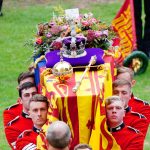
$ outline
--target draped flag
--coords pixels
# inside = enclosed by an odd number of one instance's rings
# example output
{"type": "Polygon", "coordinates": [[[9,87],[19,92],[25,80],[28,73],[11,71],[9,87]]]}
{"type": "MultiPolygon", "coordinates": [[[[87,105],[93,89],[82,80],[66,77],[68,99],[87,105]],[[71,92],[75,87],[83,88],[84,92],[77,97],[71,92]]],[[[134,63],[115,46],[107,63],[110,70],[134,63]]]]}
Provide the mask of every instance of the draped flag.
{"type": "Polygon", "coordinates": [[[136,49],[136,35],[135,26],[134,15],[134,11],[133,0],[125,0],[125,1],[121,8],[112,22],[112,27],[113,25],[114,29],[118,34],[120,38],[120,51],[122,54],[123,58],[124,58],[129,55],[132,51],[132,50],[136,49]]]}
{"type": "MultiPolygon", "coordinates": [[[[114,71],[113,73],[113,69],[114,68],[110,69],[110,65],[111,67],[113,66],[108,63],[105,63],[106,68],[105,68],[106,70],[104,74],[105,74],[106,79],[103,84],[102,88],[101,88],[99,96],[100,100],[97,101],[97,107],[96,111],[95,116],[94,126],[92,130],[90,139],[89,144],[90,145],[91,145],[93,150],[120,150],[120,146],[116,143],[116,141],[111,134],[107,129],[106,121],[105,108],[105,101],[104,101],[107,97],[112,95],[112,82],[114,71]]],[[[113,65],[113,62],[112,63],[113,65]]]]}
{"type": "Polygon", "coordinates": [[[83,71],[74,72],[73,76],[69,80],[69,81],[64,84],[60,84],[57,79],[56,80],[53,74],[52,74],[50,69],[41,70],[40,75],[40,85],[42,88],[42,93],[47,96],[50,102],[49,110],[48,115],[48,122],[42,127],[43,131],[37,138],[37,150],[45,150],[47,149],[46,145],[45,134],[48,127],[50,123],[56,120],[62,120],[66,122],[69,126],[71,130],[73,140],[71,144],[71,150],[73,150],[73,147],[79,143],[85,143],[90,144],[93,148],[93,150],[109,150],[110,147],[113,150],[117,150],[118,146],[111,134],[108,132],[106,124],[104,106],[104,102],[102,103],[103,99],[111,95],[112,91],[112,80],[113,72],[112,74],[114,68],[111,68],[113,62],[104,64],[99,67],[97,71],[93,71],[87,72],[77,93],[73,93],[72,90],[77,80],[78,82],[83,73],[83,71]]]}

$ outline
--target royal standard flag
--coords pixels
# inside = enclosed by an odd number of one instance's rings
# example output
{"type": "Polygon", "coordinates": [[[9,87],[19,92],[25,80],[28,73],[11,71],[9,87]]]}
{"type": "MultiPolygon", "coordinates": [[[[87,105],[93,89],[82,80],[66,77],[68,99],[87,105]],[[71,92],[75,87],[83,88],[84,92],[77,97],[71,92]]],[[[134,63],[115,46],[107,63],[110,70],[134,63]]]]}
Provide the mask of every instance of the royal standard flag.
{"type": "Polygon", "coordinates": [[[95,114],[94,126],[93,126],[90,138],[89,144],[92,148],[94,150],[120,150],[120,146],[116,143],[116,141],[109,131],[108,132],[106,123],[105,106],[105,102],[104,100],[108,97],[112,95],[112,87],[113,73],[114,75],[113,69],[110,69],[110,65],[111,66],[109,63],[105,63],[105,69],[103,73],[103,74],[106,78],[106,80],[104,80],[103,85],[99,93],[99,98],[97,102],[97,108],[95,114]]]}
{"type": "Polygon", "coordinates": [[[132,51],[132,50],[136,48],[136,33],[135,28],[134,13],[133,0],[125,0],[125,1],[121,8],[112,22],[112,26],[113,26],[115,31],[117,32],[119,37],[120,37],[120,51],[122,54],[122,55],[124,58],[129,55],[132,51]]]}
{"type": "Polygon", "coordinates": [[[73,93],[72,90],[77,80],[78,82],[83,73],[82,71],[75,72],[70,80],[64,84],[60,84],[55,78],[53,74],[51,74],[50,70],[43,71],[40,76],[41,76],[40,82],[42,89],[43,95],[45,95],[49,98],[50,104],[48,116],[48,122],[42,127],[43,131],[37,138],[37,150],[45,150],[47,149],[46,145],[45,136],[46,131],[50,123],[56,120],[62,120],[66,122],[69,126],[71,130],[72,136],[73,141],[72,141],[70,150],[73,150],[73,147],[79,143],[86,143],[92,146],[94,150],[101,150],[110,148],[116,150],[118,146],[115,141],[111,134],[108,132],[105,119],[105,113],[103,109],[104,107],[102,103],[103,99],[111,95],[112,89],[112,74],[111,70],[112,70],[110,63],[106,63],[100,67],[97,71],[93,71],[87,72],[77,93],[73,93]],[[95,143],[94,141],[95,138],[95,143]]]}

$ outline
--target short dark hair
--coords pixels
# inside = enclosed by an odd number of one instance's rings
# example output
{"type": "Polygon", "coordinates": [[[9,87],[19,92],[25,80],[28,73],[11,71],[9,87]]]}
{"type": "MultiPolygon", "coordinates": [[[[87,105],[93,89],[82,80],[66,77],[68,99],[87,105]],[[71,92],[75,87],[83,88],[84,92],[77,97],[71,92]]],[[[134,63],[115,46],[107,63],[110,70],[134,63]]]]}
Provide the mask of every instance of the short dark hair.
{"type": "Polygon", "coordinates": [[[29,104],[29,109],[30,107],[30,103],[33,102],[42,102],[46,103],[48,109],[49,105],[49,103],[47,97],[44,96],[40,94],[36,94],[34,95],[33,95],[29,101],[28,106],[29,104]]]}
{"type": "Polygon", "coordinates": [[[21,81],[25,79],[30,77],[34,79],[34,73],[33,73],[29,71],[25,72],[23,72],[19,74],[18,79],[18,83],[19,85],[21,81]]]}
{"type": "Polygon", "coordinates": [[[36,84],[35,86],[35,83],[27,82],[23,83],[23,84],[19,86],[19,96],[22,97],[22,90],[31,88],[32,87],[36,87],[37,90],[36,84]]]}
{"type": "Polygon", "coordinates": [[[93,150],[92,149],[88,144],[79,144],[75,146],[74,149],[75,150],[88,148],[89,150],[93,150]]]}

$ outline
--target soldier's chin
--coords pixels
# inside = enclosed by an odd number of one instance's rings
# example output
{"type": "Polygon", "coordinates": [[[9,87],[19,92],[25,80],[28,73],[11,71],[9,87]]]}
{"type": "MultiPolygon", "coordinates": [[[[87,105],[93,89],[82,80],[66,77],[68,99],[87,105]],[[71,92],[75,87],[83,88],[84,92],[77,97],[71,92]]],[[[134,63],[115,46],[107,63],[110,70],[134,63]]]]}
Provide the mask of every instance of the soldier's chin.
{"type": "Polygon", "coordinates": [[[109,122],[113,123],[117,123],[119,121],[115,119],[111,119],[111,121],[109,122]]]}
{"type": "Polygon", "coordinates": [[[37,123],[39,125],[44,124],[46,122],[42,120],[38,120],[37,123]]]}

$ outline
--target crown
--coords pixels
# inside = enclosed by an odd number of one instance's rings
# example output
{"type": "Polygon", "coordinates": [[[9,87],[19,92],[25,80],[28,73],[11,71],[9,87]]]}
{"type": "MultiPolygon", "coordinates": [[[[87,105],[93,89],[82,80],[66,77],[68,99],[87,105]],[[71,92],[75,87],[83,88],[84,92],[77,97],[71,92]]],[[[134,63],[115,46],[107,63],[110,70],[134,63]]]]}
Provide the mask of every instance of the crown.
{"type": "Polygon", "coordinates": [[[69,37],[65,37],[62,42],[63,44],[63,46],[62,46],[64,53],[63,51],[63,56],[69,58],[76,58],[81,57],[86,55],[85,47],[86,41],[86,37],[82,36],[67,36],[69,37]]]}

